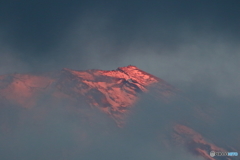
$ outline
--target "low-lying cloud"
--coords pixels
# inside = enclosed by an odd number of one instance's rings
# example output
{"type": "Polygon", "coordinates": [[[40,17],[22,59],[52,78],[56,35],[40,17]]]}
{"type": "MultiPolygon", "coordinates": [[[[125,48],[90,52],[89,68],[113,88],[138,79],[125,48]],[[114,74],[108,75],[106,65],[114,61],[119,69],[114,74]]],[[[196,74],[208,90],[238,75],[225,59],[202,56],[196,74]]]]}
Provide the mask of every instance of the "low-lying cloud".
{"type": "Polygon", "coordinates": [[[28,160],[32,159],[61,160],[93,159],[106,160],[114,159],[118,160],[127,159],[138,159],[142,160],[147,159],[164,159],[168,158],[173,159],[187,160],[194,159],[203,159],[191,154],[188,150],[181,147],[173,146],[166,146],[163,140],[157,137],[166,134],[173,121],[177,120],[185,115],[188,111],[189,107],[183,107],[183,112],[176,117],[177,113],[172,110],[175,106],[167,105],[159,101],[155,101],[148,95],[143,95],[141,101],[133,108],[132,112],[127,119],[125,126],[119,129],[112,119],[98,110],[89,107],[80,100],[77,106],[70,106],[67,104],[63,105],[62,103],[57,104],[50,101],[42,101],[34,108],[28,110],[24,109],[16,108],[18,106],[13,106],[9,109],[5,108],[4,116],[1,120],[1,124],[6,123],[7,127],[1,134],[0,139],[1,139],[0,150],[1,159],[5,160],[12,159],[24,159],[28,160]]]}
{"type": "MultiPolygon", "coordinates": [[[[217,122],[213,127],[204,130],[199,126],[199,131],[205,134],[215,141],[222,140],[219,144],[235,145],[237,139],[236,135],[240,129],[238,124],[240,79],[239,72],[240,65],[239,61],[240,57],[238,9],[234,3],[219,2],[215,4],[211,2],[201,4],[196,2],[195,4],[182,2],[172,6],[172,2],[146,4],[142,2],[135,4],[131,2],[113,3],[102,2],[95,7],[88,3],[69,2],[69,4],[46,4],[43,0],[39,6],[34,3],[22,3],[2,2],[0,16],[5,18],[0,21],[2,25],[0,29],[0,74],[31,72],[42,72],[57,71],[63,68],[68,68],[80,70],[93,69],[99,69],[112,70],[122,66],[135,65],[141,69],[163,79],[178,88],[195,103],[200,105],[205,112],[211,114],[217,122]],[[7,6],[12,6],[8,10],[7,6]]],[[[26,123],[24,128],[17,128],[15,134],[1,136],[1,156],[6,159],[20,159],[24,157],[28,159],[39,157],[39,159],[65,159],[75,159],[86,156],[93,159],[100,159],[99,157],[115,159],[118,157],[123,159],[147,159],[145,155],[154,157],[149,158],[169,157],[168,152],[164,153],[151,147],[153,143],[142,145],[138,145],[142,140],[137,133],[144,130],[147,125],[151,131],[160,120],[158,116],[153,116],[149,121],[145,122],[145,116],[165,112],[153,106],[160,105],[146,100],[144,112],[140,112],[138,117],[131,122],[132,126],[141,125],[132,131],[126,130],[126,134],[136,133],[136,141],[130,143],[130,147],[124,146],[131,138],[116,134],[109,136],[96,134],[99,130],[88,129],[88,125],[80,124],[78,120],[66,115],[65,110],[59,112],[55,111],[47,112],[49,120],[41,122],[40,126],[46,126],[42,133],[38,132],[37,126],[26,123]],[[69,130],[78,130],[79,126],[91,134],[89,139],[79,138],[77,142],[75,139],[80,131],[73,135],[69,130]],[[89,145],[88,140],[93,142],[96,146],[92,148],[84,147],[89,145]],[[79,145],[84,150],[84,154],[78,154],[79,145]],[[60,156],[66,148],[66,155],[60,156]]],[[[164,123],[176,118],[174,111],[168,111],[165,117],[161,119],[164,123]]],[[[178,155],[184,159],[197,159],[181,150],[178,155]]],[[[7,110],[2,118],[18,116],[16,112],[7,110]]],[[[38,110],[27,113],[26,118],[32,122],[32,114],[38,114],[38,110]]],[[[186,116],[187,110],[183,110],[179,116],[186,116]]],[[[198,129],[198,122],[193,122],[198,129]]],[[[180,159],[174,155],[172,159],[180,159]]],[[[149,140],[150,135],[145,132],[149,140]]],[[[40,104],[44,106],[49,104],[40,104]]]]}

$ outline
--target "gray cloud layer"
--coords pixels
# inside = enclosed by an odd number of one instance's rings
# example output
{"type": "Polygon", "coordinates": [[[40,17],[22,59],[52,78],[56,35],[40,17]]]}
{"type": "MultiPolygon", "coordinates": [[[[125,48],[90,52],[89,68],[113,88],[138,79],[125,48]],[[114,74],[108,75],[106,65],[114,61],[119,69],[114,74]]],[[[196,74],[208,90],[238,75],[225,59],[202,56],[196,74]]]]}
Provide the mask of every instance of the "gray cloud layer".
{"type": "MultiPolygon", "coordinates": [[[[0,137],[1,142],[0,147],[0,151],[1,159],[5,160],[12,159],[27,159],[65,160],[90,159],[107,160],[114,159],[118,160],[127,159],[136,159],[140,160],[151,159],[164,159],[168,158],[173,159],[187,160],[194,159],[203,159],[191,154],[185,149],[181,147],[167,146],[157,137],[166,133],[165,129],[173,119],[177,120],[182,116],[186,116],[184,112],[176,117],[176,113],[172,110],[173,106],[162,103],[154,100],[150,96],[143,95],[142,100],[136,106],[133,113],[128,119],[126,126],[123,128],[118,128],[105,114],[101,114],[98,110],[92,109],[87,106],[83,103],[79,102],[77,106],[67,107],[68,103],[64,104],[60,103],[54,106],[50,99],[46,99],[38,103],[37,107],[28,110],[24,110],[13,108],[17,106],[6,106],[1,113],[1,122],[6,120],[10,126],[10,130],[2,133],[0,137]]],[[[182,107],[184,111],[187,111],[186,107],[182,107]]]]}
{"type": "Polygon", "coordinates": [[[240,64],[239,29],[240,21],[239,1],[228,2],[224,1],[211,2],[207,1],[186,2],[172,1],[147,1],[131,2],[127,1],[117,2],[102,1],[98,2],[93,1],[89,2],[80,1],[64,2],[51,1],[31,2],[26,0],[18,3],[12,1],[0,2],[0,74],[6,74],[16,72],[42,72],[59,70],[63,68],[69,68],[82,70],[89,69],[104,69],[111,70],[121,66],[134,65],[165,80],[184,91],[193,101],[202,105],[208,113],[213,108],[219,112],[214,115],[220,120],[210,135],[225,139],[226,143],[234,144],[234,135],[240,130],[238,126],[239,100],[240,79],[239,72],[240,64]],[[224,138],[225,130],[229,130],[232,126],[236,128],[229,134],[233,136],[224,138]],[[225,127],[221,127],[221,122],[225,127]]]}

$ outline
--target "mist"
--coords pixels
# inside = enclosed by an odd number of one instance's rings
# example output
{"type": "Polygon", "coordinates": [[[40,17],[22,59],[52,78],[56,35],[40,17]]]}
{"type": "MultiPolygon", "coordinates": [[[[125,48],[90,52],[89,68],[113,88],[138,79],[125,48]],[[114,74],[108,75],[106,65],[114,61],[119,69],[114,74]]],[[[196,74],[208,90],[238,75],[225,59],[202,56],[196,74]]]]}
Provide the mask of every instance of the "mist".
{"type": "MultiPolygon", "coordinates": [[[[240,129],[238,123],[240,78],[239,69],[240,49],[239,28],[240,24],[239,1],[199,1],[193,2],[187,1],[183,2],[175,1],[140,1],[136,2],[130,1],[115,2],[111,1],[71,1],[31,2],[27,0],[20,2],[10,1],[0,2],[0,75],[14,73],[29,73],[59,71],[63,68],[69,68],[79,70],[94,69],[113,70],[121,66],[133,65],[166,81],[181,90],[183,95],[189,98],[195,104],[201,106],[202,110],[216,119],[216,125],[206,128],[199,126],[199,122],[193,120],[191,126],[198,131],[221,146],[228,145],[238,146],[240,129]]],[[[165,111],[158,102],[152,102],[143,97],[145,106],[138,104],[134,107],[139,109],[139,115],[129,120],[129,128],[122,131],[114,127],[111,136],[104,133],[99,135],[95,132],[103,132],[97,127],[100,120],[95,120],[93,129],[88,128],[89,124],[82,124],[78,118],[74,119],[67,115],[62,104],[53,111],[45,111],[49,121],[45,121],[39,126],[46,126],[42,133],[37,132],[39,128],[27,123],[23,128],[15,128],[15,134],[1,136],[2,145],[1,150],[2,159],[32,159],[38,157],[42,159],[77,159],[81,158],[86,159],[147,159],[146,156],[153,155],[149,159],[165,158],[172,159],[196,159],[196,157],[184,150],[173,148],[165,151],[160,144],[155,144],[151,138],[156,126],[164,130],[157,122],[161,121],[163,125],[177,118],[181,120],[189,111],[190,106],[185,108],[178,117],[174,111],[168,110],[165,116],[151,116],[150,121],[144,122],[145,116],[165,111]],[[90,136],[87,140],[76,140],[78,133],[73,134],[70,130],[78,130],[79,126],[90,136]],[[149,133],[144,131],[147,140],[143,141],[139,132],[144,130],[147,125],[149,133]],[[177,157],[168,158],[172,151],[178,152],[177,157]],[[94,144],[95,148],[87,147],[90,140],[94,144]],[[62,150],[67,150],[65,157],[60,157],[62,150]],[[120,136],[118,132],[126,132],[120,136]],[[23,144],[27,148],[20,148],[23,144]],[[156,146],[156,150],[150,146],[156,146]],[[64,109],[58,112],[59,108],[64,109]]],[[[96,112],[97,117],[104,119],[101,127],[115,126],[104,116],[96,112]]],[[[5,118],[20,114],[7,109],[3,114],[5,118]]],[[[24,113],[31,123],[33,113],[38,114],[39,110],[24,113]]],[[[39,104],[39,106],[48,106],[51,104],[39,104]]]]}
{"type": "Polygon", "coordinates": [[[157,101],[152,97],[147,94],[143,94],[140,101],[133,107],[123,127],[119,128],[113,120],[108,115],[101,113],[99,109],[91,108],[83,101],[79,101],[74,105],[69,106],[69,102],[64,102],[55,103],[54,100],[44,97],[45,99],[39,102],[34,108],[28,109],[23,109],[18,106],[12,106],[7,103],[4,109],[2,104],[1,112],[1,127],[5,123],[6,129],[2,128],[0,139],[1,140],[0,149],[1,159],[5,160],[12,159],[30,159],[62,160],[93,159],[105,160],[116,159],[138,159],[142,160],[150,158],[154,160],[167,158],[184,160],[197,159],[201,160],[202,158],[192,154],[186,149],[180,146],[171,145],[170,139],[163,139],[159,137],[168,133],[172,126],[172,122],[185,117],[189,111],[190,106],[186,107],[182,106],[183,110],[181,114],[174,112],[175,104],[166,104],[160,101],[157,101]],[[166,146],[166,142],[170,144],[166,146]]]}

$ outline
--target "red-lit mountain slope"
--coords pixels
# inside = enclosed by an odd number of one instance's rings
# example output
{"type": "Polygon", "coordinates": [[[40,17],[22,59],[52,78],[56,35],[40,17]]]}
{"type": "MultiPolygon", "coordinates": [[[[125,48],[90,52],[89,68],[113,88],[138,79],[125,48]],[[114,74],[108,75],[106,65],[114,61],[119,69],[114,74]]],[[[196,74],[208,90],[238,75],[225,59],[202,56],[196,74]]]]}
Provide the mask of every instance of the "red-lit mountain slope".
{"type": "Polygon", "coordinates": [[[111,71],[95,70],[79,71],[68,69],[64,69],[59,73],[49,74],[39,76],[39,75],[20,74],[6,75],[0,77],[0,92],[1,98],[26,108],[34,107],[38,98],[45,94],[49,94],[55,98],[67,98],[72,99],[83,98],[88,102],[91,107],[96,107],[109,115],[119,123],[122,118],[123,114],[126,113],[129,108],[134,105],[138,98],[138,93],[144,92],[148,91],[147,87],[154,84],[158,84],[159,92],[159,97],[166,100],[170,97],[175,94],[175,89],[162,80],[141,70],[134,66],[130,66],[126,67],[120,67],[116,70],[111,71]]]}
{"type": "MultiPolygon", "coordinates": [[[[64,69],[60,72],[37,75],[27,74],[13,74],[0,76],[0,101],[3,106],[12,105],[27,109],[37,107],[39,103],[47,98],[50,99],[52,104],[64,101],[68,103],[68,105],[75,104],[83,100],[88,104],[90,108],[96,108],[105,113],[111,118],[120,126],[124,127],[124,119],[130,108],[134,106],[138,101],[141,93],[148,93],[150,88],[152,88],[152,95],[158,100],[164,103],[169,103],[177,99],[181,99],[177,89],[173,87],[161,79],[143,71],[134,66],[129,66],[125,67],[119,67],[118,69],[110,71],[98,70],[92,70],[80,71],[68,69],[64,69]]],[[[192,153],[202,156],[209,160],[214,160],[209,155],[210,150],[219,151],[224,151],[224,149],[209,142],[199,133],[188,127],[188,123],[184,121],[178,121],[173,127],[170,135],[172,135],[171,139],[178,144],[185,145],[189,148],[192,153]]],[[[205,123],[208,122],[209,117],[196,107],[193,114],[205,123]]],[[[6,128],[5,123],[1,123],[1,128],[6,128]]],[[[180,111],[181,107],[179,106],[176,112],[180,111]]]]}

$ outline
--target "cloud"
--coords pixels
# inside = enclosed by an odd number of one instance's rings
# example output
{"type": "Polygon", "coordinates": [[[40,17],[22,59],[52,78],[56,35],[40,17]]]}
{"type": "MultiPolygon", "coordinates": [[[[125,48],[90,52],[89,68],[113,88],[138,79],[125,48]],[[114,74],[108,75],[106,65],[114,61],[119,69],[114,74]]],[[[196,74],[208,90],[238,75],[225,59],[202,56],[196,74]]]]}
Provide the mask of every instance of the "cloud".
{"type": "MultiPolygon", "coordinates": [[[[5,160],[10,159],[37,159],[53,160],[58,159],[63,160],[92,159],[107,160],[114,159],[118,160],[127,159],[138,159],[143,160],[148,158],[154,160],[166,158],[183,160],[198,159],[203,159],[191,154],[186,150],[180,147],[176,147],[172,146],[168,147],[159,139],[159,135],[167,133],[166,128],[174,118],[176,114],[169,109],[172,107],[160,102],[154,100],[147,95],[142,95],[142,100],[135,107],[124,128],[118,128],[110,118],[96,109],[90,108],[84,103],[80,101],[75,105],[69,106],[69,103],[65,103],[61,102],[57,103],[46,97],[38,103],[36,107],[28,110],[18,108],[14,106],[4,112],[6,118],[1,121],[8,120],[8,124],[11,124],[9,130],[1,133],[0,139],[1,141],[0,147],[1,159],[5,160]],[[167,110],[165,107],[170,107],[167,110]]],[[[184,112],[181,113],[183,117],[184,112]]]]}
{"type": "MultiPolygon", "coordinates": [[[[58,3],[46,4],[44,0],[39,6],[33,3],[26,5],[7,3],[1,6],[12,6],[11,10],[1,9],[0,13],[2,18],[6,15],[5,21],[0,21],[3,26],[0,30],[0,75],[17,72],[44,72],[55,71],[65,68],[69,68],[81,70],[90,69],[104,69],[111,70],[131,64],[136,66],[163,79],[182,90],[194,103],[199,104],[207,112],[211,112],[218,122],[206,134],[215,141],[222,139],[222,143],[235,144],[235,134],[239,132],[238,123],[238,112],[240,81],[239,71],[240,65],[238,61],[240,57],[239,52],[239,9],[231,3],[219,2],[215,4],[209,2],[201,4],[197,3],[184,3],[173,5],[169,2],[156,4],[141,2],[137,4],[129,2],[113,3],[103,2],[97,7],[88,3],[80,3],[75,2],[58,5],[58,3]]],[[[58,153],[67,147],[62,144],[69,144],[72,150],[70,158],[75,159],[73,155],[82,156],[76,153],[79,144],[72,139],[78,137],[67,130],[73,130],[79,126],[79,122],[70,118],[61,112],[57,114],[52,112],[47,116],[56,118],[43,123],[46,127],[43,136],[27,125],[28,130],[17,130],[15,139],[10,135],[5,141],[5,147],[2,151],[2,155],[15,157],[19,156],[8,153],[17,152],[21,158],[27,155],[30,159],[37,155],[41,158],[48,159],[60,158],[55,154],[48,158],[49,151],[58,153]],[[46,142],[54,136],[51,146],[46,142]],[[19,147],[26,142],[26,148],[19,147]],[[20,140],[19,144],[15,144],[14,140],[20,140]],[[32,155],[29,155],[28,149],[32,150],[32,155]],[[45,141],[37,140],[39,136],[45,141]]],[[[116,134],[112,138],[112,142],[107,140],[107,145],[104,141],[110,137],[98,136],[92,130],[85,129],[92,134],[89,139],[99,138],[95,148],[91,150],[86,149],[86,156],[99,157],[106,155],[111,159],[116,155],[108,153],[115,153],[122,158],[126,155],[131,155],[140,159],[152,152],[152,159],[162,156],[158,151],[151,148],[152,144],[136,147],[138,142],[143,142],[137,137],[129,148],[122,144],[121,139],[126,143],[129,139],[116,134]],[[124,150],[127,154],[122,154],[117,150],[124,150]],[[139,151],[143,154],[138,155],[139,151]]],[[[143,104],[149,104],[139,116],[133,124],[141,123],[139,127],[131,132],[143,131],[145,126],[152,128],[159,119],[157,115],[144,124],[145,112],[153,116],[156,110],[161,111],[154,107],[155,103],[147,101],[143,104]]],[[[173,112],[169,111],[169,117],[162,117],[163,123],[175,118],[173,112]]],[[[185,155],[190,156],[183,151],[178,151],[184,160],[185,155]]],[[[179,118],[189,115],[182,113],[179,118]]],[[[168,152],[160,153],[169,157],[168,152]]],[[[145,132],[149,139],[150,133],[145,132]]],[[[207,131],[199,129],[201,133],[207,131]]],[[[194,120],[193,124],[198,124],[194,120]]]]}
{"type": "Polygon", "coordinates": [[[144,21],[138,24],[138,28],[129,35],[124,35],[124,31],[120,30],[118,35],[112,26],[113,20],[110,16],[91,14],[85,14],[73,25],[65,35],[67,35],[60,44],[61,44],[54,52],[58,52],[60,57],[56,57],[58,62],[54,65],[60,67],[66,67],[76,69],[105,69],[110,70],[115,69],[120,66],[135,65],[141,69],[153,74],[180,88],[185,88],[189,89],[197,85],[202,85],[200,88],[211,89],[219,95],[224,97],[229,96],[238,96],[239,84],[238,68],[240,67],[238,62],[239,56],[239,41],[232,38],[224,31],[220,33],[215,31],[207,30],[204,32],[199,29],[195,30],[186,24],[176,25],[175,30],[172,28],[167,29],[167,25],[159,28],[158,24],[145,26],[144,21]]]}
{"type": "Polygon", "coordinates": [[[0,75],[12,73],[22,72],[26,72],[29,71],[29,67],[30,68],[26,62],[22,60],[21,59],[17,53],[18,52],[13,49],[12,49],[1,41],[1,38],[0,41],[0,56],[1,54],[0,63],[0,75]]]}

